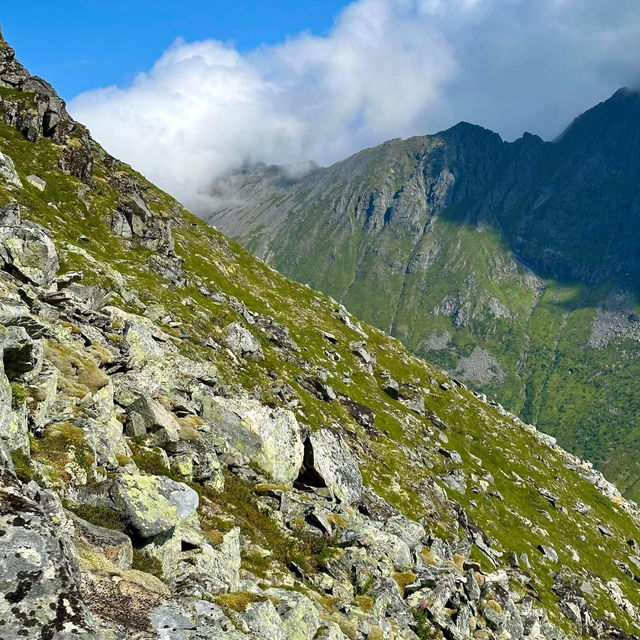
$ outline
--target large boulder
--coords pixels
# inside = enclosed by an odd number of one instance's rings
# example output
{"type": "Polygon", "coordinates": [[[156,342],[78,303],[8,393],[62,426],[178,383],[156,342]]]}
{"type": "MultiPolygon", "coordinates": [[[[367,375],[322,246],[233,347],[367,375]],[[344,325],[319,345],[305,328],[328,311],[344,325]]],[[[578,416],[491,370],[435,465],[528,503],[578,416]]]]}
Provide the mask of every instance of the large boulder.
{"type": "Polygon", "coordinates": [[[163,578],[174,590],[182,595],[196,597],[204,597],[211,594],[237,590],[239,585],[241,557],[240,529],[236,527],[220,537],[219,541],[204,535],[200,528],[197,515],[177,524],[170,536],[160,536],[143,548],[143,553],[158,560],[162,567],[163,578]]]}
{"type": "Polygon", "coordinates": [[[70,542],[60,501],[53,493],[42,490],[33,484],[23,488],[5,471],[0,482],[0,621],[0,638],[71,638],[84,639],[95,638],[92,620],[83,602],[80,589],[80,574],[73,546],[70,542]]]}
{"type": "Polygon", "coordinates": [[[290,590],[273,588],[266,591],[267,595],[272,596],[277,603],[276,610],[282,620],[282,624],[287,640],[311,640],[316,637],[316,633],[320,625],[320,621],[317,610],[311,600],[303,594],[290,590]]]}
{"type": "Polygon", "coordinates": [[[36,224],[26,221],[21,221],[18,205],[10,204],[0,208],[0,259],[4,264],[3,268],[26,282],[46,288],[52,284],[59,267],[59,263],[55,246],[52,240],[43,228],[36,224]]]}
{"type": "Polygon", "coordinates": [[[141,436],[149,432],[155,434],[158,444],[176,443],[179,439],[180,425],[174,415],[170,412],[159,402],[147,396],[142,396],[128,407],[127,436],[141,436]]]}
{"type": "Polygon", "coordinates": [[[262,360],[264,355],[260,344],[250,331],[239,322],[235,322],[225,327],[223,344],[237,356],[253,360],[262,360]]]}
{"type": "Polygon", "coordinates": [[[197,493],[185,484],[174,481],[167,477],[140,475],[122,473],[117,478],[112,488],[112,497],[117,508],[129,529],[142,538],[150,538],[169,531],[196,511],[199,501],[197,493]]]}
{"type": "Polygon", "coordinates": [[[293,413],[285,409],[268,407],[251,398],[240,396],[229,398],[206,395],[202,397],[203,417],[206,423],[211,427],[212,433],[219,437],[229,449],[245,457],[259,468],[261,472],[275,482],[290,486],[297,477],[302,464],[304,450],[299,426],[293,413]]]}
{"type": "Polygon", "coordinates": [[[100,553],[117,567],[125,570],[131,568],[133,559],[133,550],[130,538],[122,532],[92,524],[69,512],[65,512],[73,527],[73,541],[77,548],[87,549],[96,553],[100,553]]]}
{"type": "Polygon", "coordinates": [[[363,484],[358,464],[349,447],[338,434],[327,428],[323,428],[310,435],[305,445],[304,470],[300,479],[305,482],[327,486],[338,500],[346,504],[352,504],[357,502],[361,499],[363,484]]]}

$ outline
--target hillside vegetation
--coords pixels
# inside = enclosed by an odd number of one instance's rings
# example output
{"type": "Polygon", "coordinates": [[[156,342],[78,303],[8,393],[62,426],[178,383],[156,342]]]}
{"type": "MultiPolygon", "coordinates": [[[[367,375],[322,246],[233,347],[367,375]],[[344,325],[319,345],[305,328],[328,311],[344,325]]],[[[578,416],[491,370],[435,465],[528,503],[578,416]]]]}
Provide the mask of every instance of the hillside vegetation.
{"type": "Polygon", "coordinates": [[[395,338],[362,323],[331,299],[286,278],[198,219],[126,165],[108,155],[68,113],[51,87],[22,68],[4,40],[0,45],[0,420],[0,638],[98,638],[368,640],[447,638],[624,638],[640,632],[640,512],[596,471],[493,402],[411,354],[395,338]]]}
{"type": "Polygon", "coordinates": [[[359,317],[399,338],[410,351],[440,366],[478,390],[482,390],[546,432],[556,436],[563,447],[594,462],[630,499],[640,496],[640,392],[636,383],[640,370],[640,309],[638,305],[640,198],[637,178],[640,168],[640,93],[623,89],[575,120],[561,137],[551,144],[530,133],[510,144],[491,131],[464,122],[437,135],[391,141],[294,180],[285,167],[256,167],[229,176],[214,187],[219,209],[205,218],[287,275],[331,295],[359,317]]]}

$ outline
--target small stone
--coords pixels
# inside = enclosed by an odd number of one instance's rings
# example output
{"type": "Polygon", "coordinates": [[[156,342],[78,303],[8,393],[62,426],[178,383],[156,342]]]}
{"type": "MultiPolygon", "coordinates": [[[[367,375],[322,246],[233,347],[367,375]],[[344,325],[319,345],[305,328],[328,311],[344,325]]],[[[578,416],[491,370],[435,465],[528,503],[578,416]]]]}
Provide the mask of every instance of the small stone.
{"type": "Polygon", "coordinates": [[[555,564],[558,562],[558,557],[557,553],[553,547],[546,545],[539,544],[536,548],[551,562],[555,564]]]}
{"type": "Polygon", "coordinates": [[[42,179],[35,175],[28,175],[26,178],[27,182],[33,186],[37,189],[42,192],[46,189],[46,182],[42,179]]]}

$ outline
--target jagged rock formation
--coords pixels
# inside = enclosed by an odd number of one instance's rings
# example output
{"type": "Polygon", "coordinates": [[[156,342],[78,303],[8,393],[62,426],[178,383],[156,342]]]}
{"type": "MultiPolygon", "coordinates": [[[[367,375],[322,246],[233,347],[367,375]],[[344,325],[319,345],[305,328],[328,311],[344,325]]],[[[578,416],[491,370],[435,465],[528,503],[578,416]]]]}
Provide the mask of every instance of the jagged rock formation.
{"type": "Polygon", "coordinates": [[[107,155],[68,114],[48,85],[31,79],[0,40],[0,149],[6,171],[0,182],[0,638],[85,639],[357,640],[503,638],[540,640],[582,637],[623,638],[639,633],[640,511],[588,464],[562,450],[551,439],[432,366],[413,357],[394,339],[357,321],[342,306],[304,286],[293,283],[214,231],[125,165],[107,155]]]}
{"type": "Polygon", "coordinates": [[[640,169],[640,92],[624,89],[579,117],[553,144],[529,133],[510,144],[491,131],[465,123],[433,136],[391,141],[295,179],[282,167],[253,167],[229,176],[214,186],[219,209],[205,218],[286,274],[332,296],[360,317],[399,338],[411,351],[447,369],[453,375],[488,394],[558,438],[562,445],[592,461],[631,498],[640,496],[638,440],[640,308],[638,304],[640,199],[637,176],[640,169]]]}

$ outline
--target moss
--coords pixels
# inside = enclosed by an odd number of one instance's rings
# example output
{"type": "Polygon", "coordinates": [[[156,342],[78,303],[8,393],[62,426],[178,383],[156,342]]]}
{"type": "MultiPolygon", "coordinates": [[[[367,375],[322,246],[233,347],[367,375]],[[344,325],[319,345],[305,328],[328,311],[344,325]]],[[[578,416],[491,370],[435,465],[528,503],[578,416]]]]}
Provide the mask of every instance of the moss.
{"type": "Polygon", "coordinates": [[[96,572],[118,577],[135,584],[150,592],[163,596],[169,596],[171,592],[168,586],[157,577],[148,572],[144,572],[137,569],[122,570],[102,554],[98,553],[94,550],[83,547],[78,547],[78,559],[80,567],[83,571],[87,571],[96,572]]]}
{"type": "Polygon", "coordinates": [[[359,595],[355,597],[356,604],[360,609],[366,613],[370,612],[373,606],[375,600],[371,596],[363,594],[364,595],[359,595]]]}
{"type": "Polygon", "coordinates": [[[329,523],[335,526],[344,527],[346,526],[346,521],[338,514],[334,513],[330,513],[326,516],[329,523]]]}
{"type": "Polygon", "coordinates": [[[213,531],[207,530],[202,532],[206,538],[211,545],[215,547],[223,543],[224,537],[224,533],[220,531],[213,531]]]}
{"type": "Polygon", "coordinates": [[[29,396],[28,391],[25,386],[19,383],[15,382],[10,382],[12,398],[11,402],[13,410],[18,410],[22,408],[26,402],[29,396]]]}
{"type": "Polygon", "coordinates": [[[166,463],[166,459],[159,447],[146,447],[131,440],[129,443],[132,453],[132,460],[140,470],[152,475],[165,476],[171,476],[171,472],[166,463]]]}
{"type": "Polygon", "coordinates": [[[150,574],[160,579],[163,577],[161,562],[156,558],[151,556],[143,551],[144,550],[133,548],[133,557],[132,568],[135,570],[150,574]]]}
{"type": "Polygon", "coordinates": [[[52,472],[51,480],[68,484],[77,481],[81,483],[81,478],[74,478],[75,473],[68,465],[73,462],[82,472],[87,473],[87,479],[91,480],[95,466],[95,457],[93,451],[86,441],[84,431],[80,428],[70,423],[63,423],[55,423],[46,427],[41,436],[31,439],[32,458],[44,464],[52,472]]]}
{"type": "Polygon", "coordinates": [[[268,600],[267,596],[263,596],[250,592],[236,592],[217,595],[214,601],[223,608],[237,612],[245,612],[250,604],[258,602],[264,602],[268,600]]]}
{"type": "Polygon", "coordinates": [[[106,375],[98,366],[96,362],[83,353],[83,348],[74,348],[49,340],[45,340],[45,358],[60,371],[58,382],[58,389],[66,395],[81,398],[89,394],[94,394],[108,384],[108,379],[106,375]]]}
{"type": "Polygon", "coordinates": [[[126,466],[132,462],[132,458],[125,455],[116,453],[116,458],[118,462],[119,466],[123,467],[126,466]]]}
{"type": "Polygon", "coordinates": [[[16,475],[22,482],[30,482],[33,478],[33,471],[30,457],[21,449],[17,449],[11,452],[11,456],[16,475]]]}
{"type": "Polygon", "coordinates": [[[82,519],[94,525],[106,528],[120,531],[124,531],[125,527],[117,511],[108,507],[70,501],[63,501],[63,506],[70,511],[82,519]]]}
{"type": "Polygon", "coordinates": [[[412,571],[408,571],[404,572],[393,572],[392,577],[398,586],[400,592],[403,598],[404,596],[405,588],[416,581],[417,577],[412,571]]]}
{"type": "Polygon", "coordinates": [[[282,491],[287,492],[291,491],[291,488],[284,485],[265,483],[255,485],[254,490],[257,494],[262,494],[267,493],[273,491],[282,491]]]}

